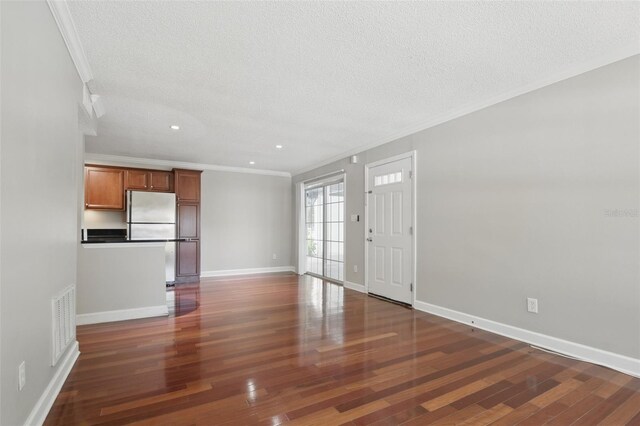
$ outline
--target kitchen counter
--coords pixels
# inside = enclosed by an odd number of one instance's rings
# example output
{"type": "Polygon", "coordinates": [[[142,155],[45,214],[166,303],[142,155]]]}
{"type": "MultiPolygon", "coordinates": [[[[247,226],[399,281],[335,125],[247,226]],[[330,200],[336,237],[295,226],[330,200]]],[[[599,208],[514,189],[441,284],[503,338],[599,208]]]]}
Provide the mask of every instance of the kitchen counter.
{"type": "Polygon", "coordinates": [[[126,243],[124,244],[139,243],[157,243],[178,242],[187,241],[189,240],[184,238],[170,239],[138,239],[116,238],[92,238],[80,241],[83,244],[110,244],[112,243],[117,244],[126,243]]]}

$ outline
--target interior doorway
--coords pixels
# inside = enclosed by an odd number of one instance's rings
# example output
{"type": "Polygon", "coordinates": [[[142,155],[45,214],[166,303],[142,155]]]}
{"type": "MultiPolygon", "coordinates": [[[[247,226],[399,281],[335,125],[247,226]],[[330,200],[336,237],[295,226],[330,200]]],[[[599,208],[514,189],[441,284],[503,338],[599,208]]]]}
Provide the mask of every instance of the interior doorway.
{"type": "Polygon", "coordinates": [[[344,217],[345,193],[344,176],[327,181],[305,185],[304,193],[305,209],[305,232],[306,272],[319,277],[339,282],[344,282],[344,253],[345,249],[344,238],[344,217]]]}

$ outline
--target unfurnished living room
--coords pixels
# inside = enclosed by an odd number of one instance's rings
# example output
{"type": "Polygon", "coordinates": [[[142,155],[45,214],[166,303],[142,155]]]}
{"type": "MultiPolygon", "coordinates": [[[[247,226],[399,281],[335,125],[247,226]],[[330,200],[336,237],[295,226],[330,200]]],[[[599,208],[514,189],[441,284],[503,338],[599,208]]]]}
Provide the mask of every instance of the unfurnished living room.
{"type": "Polygon", "coordinates": [[[0,9],[0,425],[606,425],[640,425],[640,1],[213,1],[1,0],[0,9]]]}

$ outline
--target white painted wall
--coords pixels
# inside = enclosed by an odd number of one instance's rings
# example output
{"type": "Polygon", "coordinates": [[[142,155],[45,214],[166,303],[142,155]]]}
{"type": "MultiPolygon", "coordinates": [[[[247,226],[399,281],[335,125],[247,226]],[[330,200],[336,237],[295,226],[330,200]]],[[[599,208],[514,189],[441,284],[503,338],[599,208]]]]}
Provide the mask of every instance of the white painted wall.
{"type": "Polygon", "coordinates": [[[292,204],[291,189],[291,178],[284,177],[215,171],[204,171],[202,175],[201,206],[201,271],[204,276],[207,272],[255,268],[287,267],[291,265],[292,204]],[[277,259],[271,257],[276,253],[277,259]]]}
{"type": "Polygon", "coordinates": [[[77,241],[79,236],[77,215],[81,134],[78,130],[78,106],[82,98],[82,84],[47,4],[40,2],[0,2],[1,26],[2,144],[1,171],[0,258],[1,302],[0,317],[2,328],[0,334],[2,364],[0,368],[1,384],[0,425],[19,425],[23,423],[59,368],[51,366],[51,299],[67,286],[76,282],[77,241]],[[18,392],[17,378],[18,364],[26,360],[26,387],[18,392]]]}
{"type": "MultiPolygon", "coordinates": [[[[364,215],[364,164],[404,152],[417,150],[417,300],[626,356],[640,358],[640,227],[638,215],[640,187],[640,56],[634,56],[518,97],[359,154],[361,164],[352,165],[345,159],[294,177],[294,183],[344,167],[348,178],[346,212],[364,215]],[[534,315],[526,312],[526,297],[539,298],[540,314],[534,315]],[[615,211],[626,212],[624,217],[613,217],[615,211]]],[[[346,222],[347,281],[364,285],[364,222],[346,222]],[[353,273],[353,264],[358,266],[359,273],[353,273]]]]}

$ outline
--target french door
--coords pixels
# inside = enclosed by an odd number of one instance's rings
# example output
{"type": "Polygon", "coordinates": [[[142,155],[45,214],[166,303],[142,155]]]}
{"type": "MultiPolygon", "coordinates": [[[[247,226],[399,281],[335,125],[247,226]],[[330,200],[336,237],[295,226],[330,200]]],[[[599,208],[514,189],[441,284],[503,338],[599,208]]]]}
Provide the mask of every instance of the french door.
{"type": "Polygon", "coordinates": [[[340,179],[307,186],[305,190],[306,255],[306,270],[310,274],[340,282],[344,282],[344,183],[341,177],[340,179]]]}

